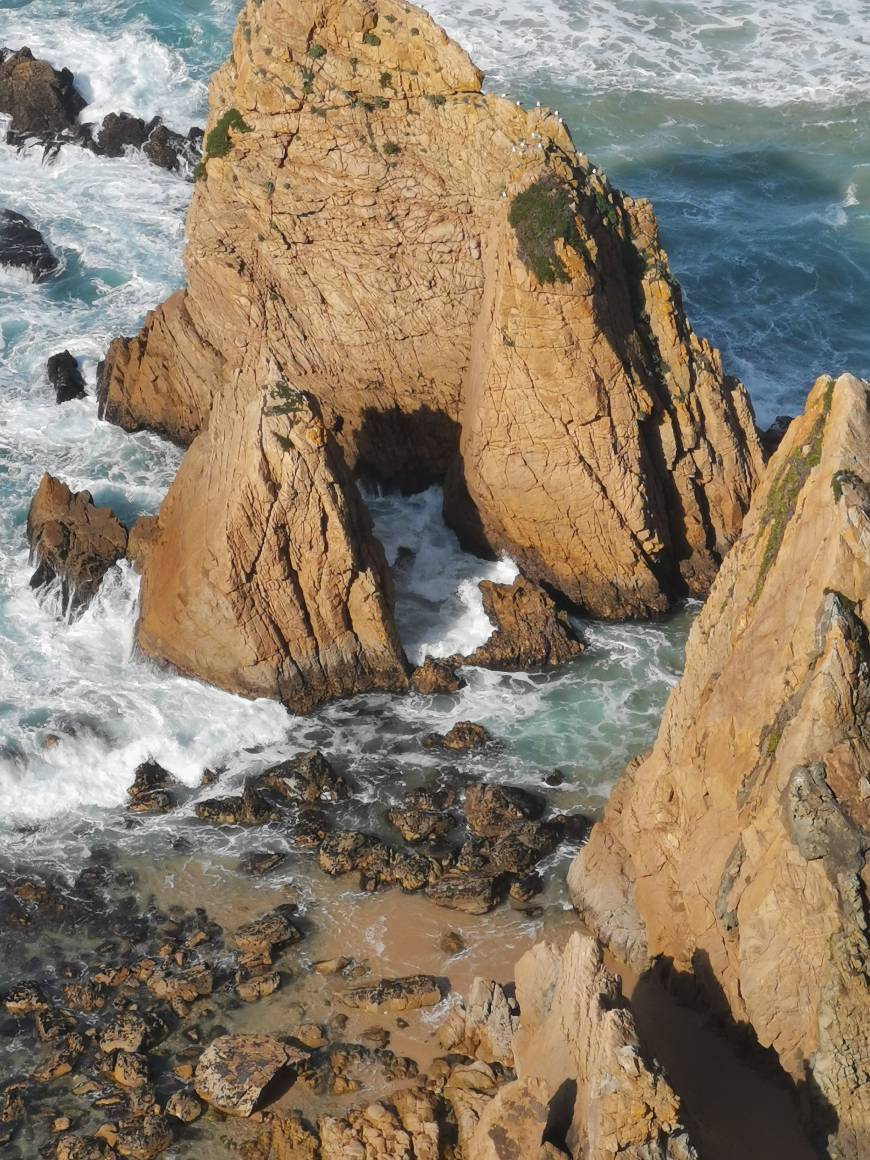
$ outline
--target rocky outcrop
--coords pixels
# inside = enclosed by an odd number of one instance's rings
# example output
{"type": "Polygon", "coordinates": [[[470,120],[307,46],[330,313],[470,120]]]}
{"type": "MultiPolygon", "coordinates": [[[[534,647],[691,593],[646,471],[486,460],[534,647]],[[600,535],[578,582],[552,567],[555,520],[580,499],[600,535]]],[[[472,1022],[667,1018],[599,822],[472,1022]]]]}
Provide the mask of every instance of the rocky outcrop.
{"type": "Polygon", "coordinates": [[[35,283],[43,282],[56,273],[59,267],[59,262],[40,232],[27,217],[9,209],[0,209],[0,266],[27,272],[35,283]]]}
{"type": "Polygon", "coordinates": [[[143,653],[236,693],[279,698],[293,710],[303,712],[328,699],[379,689],[398,691],[406,689],[405,661],[392,618],[390,581],[381,547],[372,534],[369,516],[316,407],[301,392],[278,382],[265,404],[253,376],[242,378],[217,401],[210,425],[191,447],[156,519],[138,521],[131,534],[130,552],[143,576],[136,640],[143,653]]]}
{"type": "Polygon", "coordinates": [[[447,479],[446,512],[465,542],[484,552],[510,552],[530,580],[542,581],[598,615],[615,617],[661,611],[675,591],[704,592],[741,523],[762,457],[744,388],[724,374],[719,356],[689,328],[648,205],[620,195],[574,146],[559,118],[545,110],[530,111],[481,90],[482,75],[422,10],[390,0],[247,0],[228,60],[213,80],[206,150],[189,217],[186,291],[156,311],[137,340],[115,347],[104,371],[104,412],[127,427],[154,427],[182,443],[219,418],[212,409],[257,349],[269,351],[279,374],[317,399],[351,469],[408,490],[447,479]]]}
{"type": "Polygon", "coordinates": [[[585,647],[578,638],[566,613],[557,608],[551,597],[539,586],[519,576],[510,586],[485,580],[480,583],[485,614],[496,627],[486,642],[469,655],[452,659],[458,663],[504,670],[532,670],[556,666],[579,655],[585,647]]]}
{"type": "Polygon", "coordinates": [[[128,531],[109,508],[96,508],[88,491],[74,493],[61,481],[46,473],[42,479],[31,503],[27,523],[27,531],[32,560],[38,565],[31,579],[31,587],[39,588],[56,580],[60,581],[62,611],[66,616],[82,610],[94,596],[107,570],[125,555],[128,531]]]}
{"type": "MultiPolygon", "coordinates": [[[[695,1160],[696,1153],[680,1120],[680,1102],[656,1064],[645,1060],[630,1009],[622,997],[620,980],[604,968],[599,945],[590,937],[575,931],[562,951],[547,943],[538,943],[518,963],[515,970],[519,1025],[496,987],[488,994],[480,979],[475,985],[477,1016],[471,1019],[471,1053],[485,1060],[495,1055],[512,1060],[518,1079],[500,1088],[477,1108],[478,1120],[466,1153],[475,1160],[500,1160],[519,1155],[540,1158],[570,1155],[590,1160],[609,1160],[617,1157],[635,1160],[695,1160]],[[505,1051],[505,1033],[513,1030],[511,1053],[505,1051]]],[[[442,1032],[453,1041],[458,1021],[453,1014],[442,1032]]]]}
{"type": "Polygon", "coordinates": [[[56,402],[60,404],[77,399],[84,398],[86,394],[84,378],[78,365],[78,361],[68,350],[50,356],[47,361],[46,371],[49,382],[55,391],[56,402]]]}
{"type": "Polygon", "coordinates": [[[813,1124],[833,1158],[859,1160],[870,1148],[870,954],[867,899],[870,882],[870,742],[866,731],[870,695],[870,386],[846,374],[836,381],[820,378],[769,464],[738,542],[730,553],[689,638],[684,677],[671,695],[656,745],[649,757],[629,767],[570,874],[572,897],[584,917],[622,955],[639,965],[663,955],[697,980],[740,1023],[750,1022],[762,1046],[771,1046],[803,1095],[813,1124]]]}
{"type": "Polygon", "coordinates": [[[55,70],[48,62],[35,59],[30,49],[25,47],[15,51],[0,48],[0,113],[10,117],[13,132],[23,135],[48,136],[76,130],[78,114],[86,107],[87,102],[75,87],[73,75],[68,69],[55,70]]]}
{"type": "Polygon", "coordinates": [[[195,1089],[200,1098],[227,1115],[246,1117],[251,1115],[264,1089],[282,1071],[305,1058],[305,1053],[271,1035],[223,1035],[214,1040],[205,1050],[199,1060],[194,1077],[195,1089]]]}

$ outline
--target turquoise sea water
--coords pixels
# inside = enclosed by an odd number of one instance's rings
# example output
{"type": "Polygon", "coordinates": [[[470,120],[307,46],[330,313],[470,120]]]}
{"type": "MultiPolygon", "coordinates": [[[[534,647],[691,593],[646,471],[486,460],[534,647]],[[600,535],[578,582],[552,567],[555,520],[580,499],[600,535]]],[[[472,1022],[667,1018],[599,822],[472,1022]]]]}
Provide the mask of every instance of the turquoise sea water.
{"type": "MultiPolygon", "coordinates": [[[[83,359],[89,382],[110,337],[137,330],[146,311],[182,282],[181,251],[189,184],[133,156],[110,161],[68,148],[50,165],[36,149],[19,153],[1,146],[0,203],[31,216],[65,261],[61,277],[38,288],[0,273],[0,785],[8,822],[35,821],[62,814],[65,825],[121,802],[135,764],[152,754],[188,781],[244,746],[324,744],[345,755],[380,752],[397,733],[424,731],[464,716],[484,721],[513,745],[501,775],[534,781],[558,764],[596,801],[628,758],[651,743],[667,692],[678,675],[691,610],[657,625],[585,626],[590,651],[569,669],[547,679],[477,673],[458,703],[386,703],[372,699],[328,711],[302,726],[273,704],[246,702],[157,671],[131,655],[137,583],[127,569],[110,578],[96,604],[73,626],[62,624],[31,595],[23,527],[29,499],[44,469],[112,504],[125,520],[156,508],[178,464],[179,452],[151,435],[130,436],[97,421],[93,397],[57,409],[42,374],[46,356],[66,346],[83,359]]],[[[723,349],[728,367],[746,380],[761,421],[798,409],[815,374],[845,370],[870,374],[870,22],[864,2],[644,2],[482,0],[462,6],[436,0],[430,10],[470,49],[499,93],[559,108],[578,143],[630,193],[651,197],[696,329],[723,349]]],[[[72,69],[91,104],[83,119],[121,109],[147,116],[160,112],[177,129],[203,120],[207,77],[226,54],[236,11],[235,0],[84,0],[73,8],[56,0],[0,0],[0,44],[22,46],[72,69]]],[[[474,585],[488,567],[461,555],[437,518],[438,496],[372,499],[372,508],[390,554],[410,545],[423,563],[400,576],[400,621],[408,648],[448,652],[487,635],[474,585]]]]}

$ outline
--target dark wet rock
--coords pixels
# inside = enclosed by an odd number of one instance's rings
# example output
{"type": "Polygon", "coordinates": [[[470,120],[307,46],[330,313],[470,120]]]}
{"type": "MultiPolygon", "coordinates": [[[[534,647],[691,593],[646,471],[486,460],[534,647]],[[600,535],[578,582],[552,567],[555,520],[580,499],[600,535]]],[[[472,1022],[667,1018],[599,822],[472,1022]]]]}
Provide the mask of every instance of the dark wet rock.
{"type": "Polygon", "coordinates": [[[159,118],[147,123],[140,117],[122,111],[118,113],[110,113],[104,117],[99,131],[93,141],[94,151],[109,157],[121,157],[128,146],[139,149],[145,144],[152,129],[159,123],[159,118]]]}
{"type": "Polygon", "coordinates": [[[302,754],[269,768],[257,777],[254,782],[257,789],[267,788],[288,801],[313,803],[320,801],[334,802],[347,799],[350,795],[350,788],[345,780],[332,766],[320,751],[314,750],[302,754]]]}
{"type": "Polygon", "coordinates": [[[255,1002],[267,997],[277,991],[281,983],[281,975],[277,970],[271,970],[245,977],[243,972],[239,972],[236,983],[236,993],[239,999],[247,1003],[255,1002]]]}
{"type": "Polygon", "coordinates": [[[103,1052],[108,1054],[117,1051],[126,1051],[132,1053],[148,1050],[160,1042],[168,1034],[168,1029],[161,1019],[152,1012],[145,1015],[136,1012],[126,1011],[114,1016],[100,1031],[98,1039],[99,1046],[103,1052]]]}
{"type": "Polygon", "coordinates": [[[73,1033],[62,1039],[47,1058],[35,1068],[32,1074],[33,1079],[40,1083],[47,1083],[69,1074],[74,1070],[85,1050],[85,1044],[83,1038],[77,1033],[73,1033]]]}
{"type": "Polygon", "coordinates": [[[240,868],[243,872],[256,877],[264,876],[280,866],[286,861],[287,855],[281,852],[269,851],[254,851],[243,858],[240,863],[240,868]]]}
{"type": "Polygon", "coordinates": [[[167,1102],[165,1108],[166,1114],[186,1124],[192,1123],[201,1116],[203,1109],[199,1100],[191,1093],[185,1090],[181,1090],[174,1093],[167,1102]]]}
{"type": "Polygon", "coordinates": [[[439,906],[462,911],[474,915],[480,915],[490,912],[504,897],[505,882],[502,875],[478,874],[445,875],[428,886],[426,892],[429,898],[439,906]]]}
{"type": "Polygon", "coordinates": [[[462,663],[508,671],[512,670],[531,671],[559,665],[582,653],[585,647],[576,634],[566,613],[558,608],[553,600],[539,585],[520,576],[511,585],[499,584],[486,580],[479,585],[486,614],[496,629],[486,642],[472,653],[459,659],[462,663]]]}
{"type": "Polygon", "coordinates": [[[199,159],[201,152],[201,131],[192,128],[186,137],[159,123],[151,131],[143,148],[143,153],[156,165],[167,170],[177,172],[185,165],[192,168],[199,159]]]}
{"type": "Polygon", "coordinates": [[[298,845],[307,848],[319,847],[329,835],[331,824],[327,815],[322,810],[310,809],[302,811],[295,819],[292,832],[294,840],[298,845]]]}
{"type": "Polygon", "coordinates": [[[196,964],[190,967],[168,966],[159,968],[150,975],[147,982],[148,990],[157,998],[172,1003],[178,1001],[185,1004],[192,1004],[198,999],[211,995],[214,988],[214,976],[211,970],[203,964],[196,964]]]}
{"type": "Polygon", "coordinates": [[[777,449],[794,417],[787,415],[778,415],[767,429],[760,433],[760,441],[766,458],[770,458],[777,449]]]}
{"type": "Polygon", "coordinates": [[[76,1020],[70,1013],[60,1008],[52,1007],[45,1007],[36,1012],[34,1018],[34,1026],[38,1039],[43,1042],[52,1042],[76,1030],[76,1020]]]}
{"type": "Polygon", "coordinates": [[[504,871],[519,875],[524,875],[530,872],[538,860],[537,852],[526,844],[517,836],[513,834],[508,834],[492,841],[488,849],[488,855],[491,863],[497,870],[504,871]]]}
{"type": "Polygon", "coordinates": [[[38,566],[30,581],[32,587],[38,588],[56,579],[61,582],[63,611],[70,615],[83,609],[95,595],[106,571],[125,555],[128,532],[110,509],[96,507],[88,491],[74,493],[60,480],[45,473],[32,500],[27,521],[27,531],[32,558],[38,566]]]}
{"type": "Polygon", "coordinates": [[[466,684],[465,680],[456,674],[456,665],[448,661],[427,656],[424,662],[413,671],[410,678],[411,687],[419,693],[426,695],[446,695],[453,694],[461,690],[466,684]]]}
{"type": "Polygon", "coordinates": [[[272,1036],[264,1035],[224,1035],[215,1040],[201,1056],[195,1072],[195,1088],[197,1095],[207,1103],[228,1115],[246,1117],[251,1115],[265,1087],[286,1067],[300,1063],[307,1059],[308,1053],[293,1047],[272,1036]]]}
{"type": "Polygon", "coordinates": [[[539,873],[531,873],[515,880],[511,884],[509,890],[510,899],[516,902],[523,903],[528,902],[543,890],[543,881],[539,873]]]}
{"type": "Polygon", "coordinates": [[[18,1081],[6,1083],[0,1090],[0,1124],[8,1124],[21,1118],[25,1112],[24,1093],[27,1089],[25,1083],[18,1081]]]}
{"type": "Polygon", "coordinates": [[[405,796],[403,806],[409,809],[417,809],[435,812],[443,811],[454,805],[457,800],[457,792],[451,785],[441,787],[419,787],[408,792],[405,796]]]}
{"type": "Polygon", "coordinates": [[[376,864],[384,864],[386,860],[387,848],[384,843],[374,836],[354,831],[337,831],[326,836],[321,845],[319,855],[319,862],[321,869],[331,876],[339,876],[367,868],[376,864]]]}
{"type": "Polygon", "coordinates": [[[63,1137],[56,1145],[55,1160],[106,1160],[107,1154],[101,1143],[95,1140],[75,1134],[71,1134],[63,1137]]]}
{"type": "Polygon", "coordinates": [[[32,981],[25,981],[14,986],[7,994],[4,1000],[4,1005],[8,1013],[15,1016],[22,1016],[34,1013],[48,1007],[48,1002],[38,984],[32,981]]]}
{"type": "Polygon", "coordinates": [[[48,62],[35,59],[30,49],[25,47],[15,51],[0,48],[0,113],[10,116],[12,131],[23,136],[36,135],[45,137],[77,129],[77,117],[88,103],[75,87],[73,75],[68,69],[55,70],[48,62]]]}
{"type": "Polygon", "coordinates": [[[463,937],[460,932],[453,930],[447,930],[442,935],[439,941],[439,947],[445,953],[451,956],[455,956],[460,954],[468,948],[463,937]]]}
{"type": "Polygon", "coordinates": [[[482,725],[467,721],[459,721],[445,735],[434,733],[426,735],[423,740],[424,748],[443,748],[456,751],[468,751],[483,747],[492,740],[490,733],[482,725]]]}
{"type": "Polygon", "coordinates": [[[148,1059],[144,1054],[124,1051],[119,1051],[114,1055],[112,1070],[112,1077],[115,1083],[126,1089],[136,1089],[148,1083],[149,1077],[148,1059]]]}
{"type": "Polygon", "coordinates": [[[173,776],[156,762],[149,760],[137,767],[132,785],[126,790],[130,799],[128,809],[134,813],[153,813],[160,814],[169,812],[173,808],[174,798],[169,791],[178,784],[173,776]]]}
{"type": "Polygon", "coordinates": [[[537,795],[516,787],[491,784],[476,784],[468,787],[465,794],[464,811],[472,832],[481,837],[497,837],[514,828],[520,823],[541,818],[545,808],[545,801],[537,795]]]}
{"type": "Polygon", "coordinates": [[[43,282],[59,269],[59,262],[38,230],[28,218],[9,209],[0,209],[0,266],[27,271],[35,283],[43,282]]]}
{"type": "Polygon", "coordinates": [[[194,810],[198,818],[215,825],[231,825],[250,826],[264,824],[277,816],[275,811],[260,793],[249,783],[241,794],[214,798],[197,803],[194,810]]]}
{"type": "Polygon", "coordinates": [[[151,1160],[172,1145],[174,1141],[174,1135],[170,1121],[161,1114],[150,1114],[145,1116],[140,1124],[122,1125],[118,1132],[118,1136],[115,1148],[119,1154],[132,1160],[151,1160]]]}
{"type": "Polygon", "coordinates": [[[78,361],[68,350],[53,355],[47,360],[46,369],[48,379],[56,394],[56,402],[60,404],[86,397],[85,382],[79,367],[78,361]]]}
{"type": "Polygon", "coordinates": [[[441,869],[434,860],[423,855],[394,849],[373,835],[352,831],[337,831],[326,837],[320,849],[319,860],[322,869],[333,876],[359,872],[361,888],[371,892],[383,886],[398,886],[405,891],[417,891],[439,875],[441,869]]]}
{"type": "Polygon", "coordinates": [[[374,983],[350,989],[340,995],[341,1002],[347,1007],[371,1012],[382,1011],[405,1011],[438,1005],[443,997],[442,986],[434,976],[420,974],[413,976],[380,980],[374,983]]]}
{"type": "Polygon", "coordinates": [[[431,842],[443,837],[455,824],[455,820],[450,815],[423,809],[411,808],[393,809],[386,812],[386,820],[399,831],[404,840],[410,843],[431,842]]]}
{"type": "Polygon", "coordinates": [[[584,815],[579,814],[570,814],[558,815],[552,819],[553,824],[561,828],[563,840],[574,843],[581,843],[588,835],[593,823],[591,819],[584,815]]]}
{"type": "Polygon", "coordinates": [[[238,929],[233,937],[233,941],[243,959],[255,959],[271,962],[272,955],[277,951],[300,940],[302,935],[294,921],[295,909],[291,904],[277,908],[247,923],[238,929]]]}

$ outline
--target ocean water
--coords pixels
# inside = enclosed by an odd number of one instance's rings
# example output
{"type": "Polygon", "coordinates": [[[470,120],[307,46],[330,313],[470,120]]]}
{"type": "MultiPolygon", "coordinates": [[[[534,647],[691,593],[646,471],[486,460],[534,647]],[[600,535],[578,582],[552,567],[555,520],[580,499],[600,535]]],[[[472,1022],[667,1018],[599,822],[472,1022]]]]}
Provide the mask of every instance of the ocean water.
{"type": "MultiPolygon", "coordinates": [[[[131,436],[97,420],[94,396],[57,408],[44,376],[45,359],[66,346],[81,359],[91,388],[97,361],[112,336],[137,330],[146,312],[182,282],[181,254],[189,184],[134,155],[109,161],[70,147],[48,164],[38,148],[18,152],[0,145],[0,204],[30,215],[64,261],[61,276],[37,288],[0,272],[0,794],[6,851],[35,859],[84,853],[98,836],[139,843],[116,828],[116,813],[137,762],[152,755],[193,787],[206,767],[223,767],[228,785],[256,759],[318,744],[356,772],[378,798],[377,766],[414,763],[413,737],[461,718],[483,721],[509,748],[485,773],[535,785],[558,766],[577,802],[598,806],[626,760],[652,743],[667,692],[678,677],[692,606],[657,624],[582,625],[589,651],[559,673],[542,676],[474,671],[459,699],[360,699],[298,722],[273,703],[245,701],[160,671],[133,655],[137,579],[126,566],[114,570],[92,607],[73,625],[57,621],[51,599],[37,600],[30,590],[24,527],[29,500],[45,469],[112,505],[125,521],[156,509],[179,463],[179,451],[147,433],[131,436]]],[[[556,106],[572,128],[575,141],[631,193],[651,197],[696,329],[723,348],[729,367],[746,380],[761,421],[798,409],[815,374],[846,369],[870,374],[870,24],[865,3],[606,0],[475,0],[462,6],[434,0],[429,8],[488,71],[488,85],[521,101],[556,106]]],[[[121,109],[145,116],[160,114],[179,130],[204,119],[207,77],[228,52],[236,0],[82,0],[73,8],[56,0],[0,0],[0,44],[30,47],[74,72],[91,105],[83,120],[121,109]]],[[[408,499],[369,496],[377,528],[393,561],[405,547],[398,573],[398,617],[409,656],[468,650],[489,634],[476,585],[480,578],[512,579],[511,561],[485,564],[463,555],[440,520],[437,491],[408,499]]]]}

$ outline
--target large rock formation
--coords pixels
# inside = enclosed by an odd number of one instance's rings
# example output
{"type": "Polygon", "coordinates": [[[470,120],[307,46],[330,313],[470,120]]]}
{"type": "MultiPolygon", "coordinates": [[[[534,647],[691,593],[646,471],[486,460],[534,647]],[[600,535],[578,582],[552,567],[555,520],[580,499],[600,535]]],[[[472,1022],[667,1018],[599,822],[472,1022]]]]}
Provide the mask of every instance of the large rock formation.
{"type": "Polygon", "coordinates": [[[167,662],[184,672],[243,695],[277,697],[299,713],[335,697],[379,689],[406,689],[406,664],[392,618],[390,579],[380,545],[372,535],[369,516],[318,411],[304,395],[279,380],[270,392],[259,385],[264,379],[253,373],[242,376],[216,401],[209,427],[190,448],[157,518],[140,519],[131,533],[130,553],[143,576],[137,643],[147,655],[167,662]]]}
{"type": "Polygon", "coordinates": [[[68,69],[55,70],[47,61],[35,59],[30,49],[25,47],[15,51],[0,48],[0,113],[10,116],[12,130],[22,135],[52,135],[77,130],[77,117],[88,103],[75,86],[73,75],[68,69]]]}
{"type": "Polygon", "coordinates": [[[467,1154],[475,1160],[501,1160],[521,1156],[541,1158],[569,1155],[590,1160],[695,1160],[696,1153],[680,1120],[680,1101],[656,1065],[645,1060],[630,1010],[622,998],[620,980],[604,968],[599,945],[590,937],[575,931],[563,952],[546,943],[538,943],[516,966],[516,989],[521,1023],[512,1040],[517,1080],[501,1088],[482,1111],[467,1154]]]}
{"type": "Polygon", "coordinates": [[[248,0],[240,16],[231,57],[213,79],[206,152],[189,217],[188,288],[155,312],[138,338],[115,342],[100,378],[103,414],[129,428],[152,427],[184,444],[217,419],[212,406],[248,362],[250,346],[269,351],[281,375],[316,398],[352,469],[409,490],[447,479],[446,512],[467,543],[484,552],[510,551],[530,579],[543,581],[598,615],[623,616],[661,610],[676,591],[705,591],[747,508],[762,457],[748,401],[740,384],[724,375],[718,354],[691,333],[647,204],[622,196],[575,148],[559,118],[481,92],[482,74],[422,10],[391,0],[248,0]]]}
{"type": "Polygon", "coordinates": [[[27,519],[27,533],[33,561],[37,566],[31,580],[31,587],[40,588],[57,580],[61,587],[61,609],[65,615],[80,612],[95,595],[107,570],[124,556],[127,546],[127,530],[109,508],[96,507],[88,491],[72,493],[67,484],[45,473],[32,500],[27,519]]]}
{"type": "Polygon", "coordinates": [[[723,1000],[737,1022],[749,1021],[763,1046],[771,1046],[805,1096],[814,1125],[828,1138],[831,1157],[856,1160],[870,1153],[870,946],[868,942],[870,748],[867,726],[870,688],[870,385],[849,376],[816,382],[803,415],[794,421],[768,466],[739,540],[729,554],[689,639],[684,677],[671,696],[656,745],[648,758],[629,767],[569,876],[574,902],[587,921],[624,956],[638,965],[664,955],[723,1000]]]}

